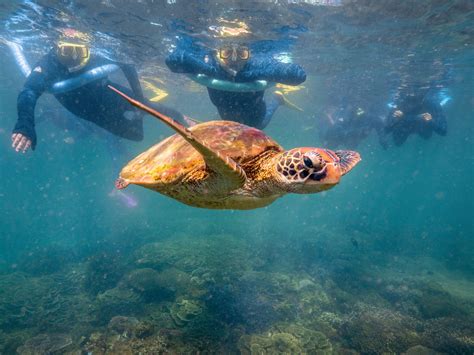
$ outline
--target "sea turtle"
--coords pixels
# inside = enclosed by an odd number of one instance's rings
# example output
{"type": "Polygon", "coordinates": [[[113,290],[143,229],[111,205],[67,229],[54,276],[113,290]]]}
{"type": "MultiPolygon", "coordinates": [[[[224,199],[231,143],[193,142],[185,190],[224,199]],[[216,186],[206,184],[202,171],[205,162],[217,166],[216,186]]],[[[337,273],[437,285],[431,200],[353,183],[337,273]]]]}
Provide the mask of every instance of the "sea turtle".
{"type": "Polygon", "coordinates": [[[131,184],[139,185],[158,192],[191,206],[213,209],[253,209],[266,206],[287,193],[316,193],[330,188],[336,185],[342,176],[352,169],[361,159],[357,152],[341,150],[335,151],[319,148],[303,147],[286,150],[260,130],[233,121],[211,121],[197,124],[188,128],[110,86],[110,88],[122,96],[135,106],[158,118],[177,132],[137,156],[123,168],[116,182],[116,187],[121,190],[131,184]]]}

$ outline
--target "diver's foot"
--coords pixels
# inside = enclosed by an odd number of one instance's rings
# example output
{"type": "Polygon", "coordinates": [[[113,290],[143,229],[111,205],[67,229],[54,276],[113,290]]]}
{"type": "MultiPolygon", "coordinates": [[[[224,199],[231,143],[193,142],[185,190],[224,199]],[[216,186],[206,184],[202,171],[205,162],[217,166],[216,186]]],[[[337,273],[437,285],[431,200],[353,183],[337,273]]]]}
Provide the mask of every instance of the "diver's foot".
{"type": "Polygon", "coordinates": [[[277,90],[277,91],[274,92],[275,97],[281,106],[282,105],[283,105],[291,109],[303,112],[303,109],[293,103],[287,99],[283,93],[283,92],[277,90]]]}

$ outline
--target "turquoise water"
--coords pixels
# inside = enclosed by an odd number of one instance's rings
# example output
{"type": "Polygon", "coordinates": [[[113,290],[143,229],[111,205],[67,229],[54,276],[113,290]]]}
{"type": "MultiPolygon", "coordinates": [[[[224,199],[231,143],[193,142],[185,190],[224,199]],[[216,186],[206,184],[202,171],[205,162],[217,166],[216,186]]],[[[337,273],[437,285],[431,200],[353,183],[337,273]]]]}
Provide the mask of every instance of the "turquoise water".
{"type": "Polygon", "coordinates": [[[209,26],[219,24],[219,18],[245,20],[254,34],[253,40],[279,39],[284,26],[305,29],[293,33],[292,59],[309,73],[303,89],[286,95],[305,111],[301,113],[280,107],[265,132],[286,148],[322,145],[321,124],[325,110],[343,96],[376,113],[383,108],[403,76],[414,87],[422,86],[430,75],[432,59],[439,59],[452,73],[447,86],[453,99],[444,107],[449,126],[446,138],[434,134],[428,141],[413,135],[400,147],[381,148],[374,131],[356,147],[363,159],[334,189],[315,195],[287,195],[266,208],[248,211],[218,211],[193,208],[153,192],[132,186],[125,190],[138,200],[138,207],[128,208],[118,196],[111,194],[118,167],[172,132],[147,116],[144,142],[124,142],[120,162],[111,161],[107,138],[100,130],[83,137],[52,124],[49,115],[68,115],[51,96],[41,97],[36,113],[46,109],[46,119],[37,125],[38,148],[21,156],[10,148],[10,133],[16,119],[16,99],[24,80],[6,46],[1,46],[0,82],[0,179],[0,354],[88,353],[99,354],[159,353],[328,354],[434,353],[467,354],[474,353],[474,262],[473,79],[472,4],[467,1],[425,1],[413,2],[379,1],[297,2],[206,2],[101,1],[68,1],[9,2],[0,5],[1,37],[20,42],[32,63],[48,50],[56,27],[74,26],[96,35],[95,50],[117,59],[135,63],[142,78],[151,77],[163,81],[157,84],[169,94],[164,103],[200,120],[217,119],[217,112],[208,99],[206,91],[167,69],[163,62],[177,34],[187,33],[212,42],[209,26]]]}

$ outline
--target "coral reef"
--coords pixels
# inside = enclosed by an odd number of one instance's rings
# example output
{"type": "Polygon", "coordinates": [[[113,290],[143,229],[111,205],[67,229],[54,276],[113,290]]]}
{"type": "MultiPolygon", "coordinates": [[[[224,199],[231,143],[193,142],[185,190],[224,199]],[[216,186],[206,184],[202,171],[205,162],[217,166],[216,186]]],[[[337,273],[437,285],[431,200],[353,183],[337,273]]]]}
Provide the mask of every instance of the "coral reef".
{"type": "Polygon", "coordinates": [[[465,307],[462,307],[462,301],[456,299],[452,296],[438,284],[433,282],[424,282],[422,283],[418,282],[415,286],[420,296],[414,298],[413,302],[417,305],[423,318],[428,319],[444,317],[461,317],[466,315],[465,307]]]}
{"type": "Polygon", "coordinates": [[[0,329],[8,329],[8,331],[32,327],[46,331],[66,331],[92,320],[94,309],[90,305],[85,295],[81,294],[78,279],[82,278],[80,270],[72,269],[63,275],[33,277],[29,277],[21,273],[16,273],[0,276],[0,329]]]}
{"type": "Polygon", "coordinates": [[[164,287],[160,273],[150,268],[134,269],[126,275],[122,281],[123,284],[132,288],[136,292],[140,294],[146,302],[158,302],[161,300],[172,299],[174,292],[170,289],[164,287]]]}
{"type": "Polygon", "coordinates": [[[133,333],[133,330],[135,327],[139,322],[136,317],[115,316],[110,320],[108,325],[107,328],[111,331],[115,332],[118,334],[122,334],[126,336],[128,336],[133,333]]]}
{"type": "Polygon", "coordinates": [[[40,334],[28,340],[21,346],[17,350],[18,355],[24,355],[59,354],[63,354],[72,348],[73,344],[72,338],[66,334],[53,334],[50,333],[46,334],[40,334]]]}
{"type": "Polygon", "coordinates": [[[91,354],[102,355],[112,355],[116,354],[127,355],[141,354],[145,355],[168,354],[169,350],[167,347],[165,338],[157,334],[136,332],[136,328],[139,327],[139,323],[132,325],[132,328],[122,333],[117,333],[115,329],[109,329],[104,333],[97,332],[90,335],[90,336],[83,348],[84,351],[91,354]]]}
{"type": "Polygon", "coordinates": [[[177,326],[183,326],[185,325],[196,317],[203,313],[203,306],[199,302],[185,299],[182,299],[175,302],[171,308],[170,313],[173,320],[177,326]]]}
{"type": "Polygon", "coordinates": [[[140,295],[132,289],[123,287],[115,287],[97,295],[97,301],[98,321],[102,324],[109,321],[112,318],[117,315],[122,315],[133,316],[141,313],[143,306],[141,300],[140,295]]]}
{"type": "Polygon", "coordinates": [[[466,319],[460,318],[445,318],[431,319],[424,323],[422,337],[423,341],[422,344],[441,352],[453,354],[474,354],[474,318],[472,314],[471,317],[466,319]]]}
{"type": "Polygon", "coordinates": [[[420,344],[421,339],[416,330],[421,326],[420,322],[413,318],[388,309],[372,306],[366,304],[358,303],[355,308],[346,318],[339,329],[341,335],[345,341],[347,346],[365,354],[400,353],[412,346],[420,344]]]}
{"type": "Polygon", "coordinates": [[[400,310],[421,318],[428,319],[444,317],[462,317],[468,314],[468,307],[463,300],[457,299],[448,292],[439,284],[435,282],[429,282],[422,280],[416,280],[406,279],[401,281],[393,280],[381,284],[381,289],[380,294],[391,303],[400,310]]]}
{"type": "MultiPolygon", "coordinates": [[[[474,353],[474,303],[469,292],[461,298],[439,283],[412,274],[391,273],[381,267],[370,271],[370,259],[365,255],[350,255],[351,245],[339,254],[333,251],[324,260],[324,253],[318,253],[320,260],[313,260],[307,265],[296,261],[301,246],[314,244],[301,242],[292,258],[283,262],[284,245],[275,245],[263,252],[240,239],[224,235],[200,237],[181,236],[168,240],[146,244],[133,251],[114,253],[97,253],[81,262],[71,262],[54,271],[46,267],[40,272],[13,272],[0,274],[0,353],[35,354],[37,348],[39,353],[148,354],[195,353],[290,354],[358,354],[403,353],[407,354],[474,353]]],[[[309,250],[305,258],[310,259],[313,254],[309,250]]]]}
{"type": "Polygon", "coordinates": [[[96,295],[107,290],[115,287],[124,274],[126,269],[124,263],[122,254],[111,252],[102,252],[91,256],[86,260],[85,276],[83,281],[83,285],[86,291],[92,295],[96,295]]]}
{"type": "Polygon", "coordinates": [[[245,335],[239,341],[239,349],[242,354],[315,354],[321,355],[332,354],[332,345],[324,334],[320,332],[308,329],[298,324],[282,324],[276,325],[264,334],[256,335],[245,335]]]}
{"type": "Polygon", "coordinates": [[[441,355],[441,353],[435,351],[429,348],[419,345],[409,348],[409,349],[405,352],[401,355],[441,355]]]}
{"type": "Polygon", "coordinates": [[[243,241],[228,235],[219,235],[204,238],[194,237],[185,237],[168,242],[160,242],[147,244],[137,250],[135,254],[135,263],[141,267],[148,267],[159,270],[164,268],[173,267],[184,272],[191,274],[193,282],[199,285],[206,285],[210,283],[223,282],[228,282],[237,278],[247,271],[252,269],[253,261],[251,257],[252,253],[243,241]]]}
{"type": "Polygon", "coordinates": [[[46,275],[51,274],[60,270],[68,263],[74,261],[74,254],[64,248],[56,246],[49,246],[35,249],[27,252],[19,258],[19,260],[16,266],[16,270],[24,272],[36,276],[46,275]]]}

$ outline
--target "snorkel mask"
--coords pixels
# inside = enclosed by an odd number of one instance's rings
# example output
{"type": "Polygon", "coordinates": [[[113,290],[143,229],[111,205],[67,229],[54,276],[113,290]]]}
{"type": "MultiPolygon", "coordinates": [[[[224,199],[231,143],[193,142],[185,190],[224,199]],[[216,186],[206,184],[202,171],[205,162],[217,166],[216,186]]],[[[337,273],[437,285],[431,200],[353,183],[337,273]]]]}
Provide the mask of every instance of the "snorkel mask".
{"type": "Polygon", "coordinates": [[[88,35],[76,30],[70,29],[66,29],[61,32],[61,36],[56,44],[56,55],[61,64],[67,67],[70,72],[78,71],[79,70],[86,66],[90,59],[90,38],[88,35]]]}
{"type": "Polygon", "coordinates": [[[242,69],[250,58],[251,53],[248,47],[243,45],[237,44],[229,44],[221,47],[217,49],[216,57],[220,65],[225,71],[234,76],[242,69]]]}

